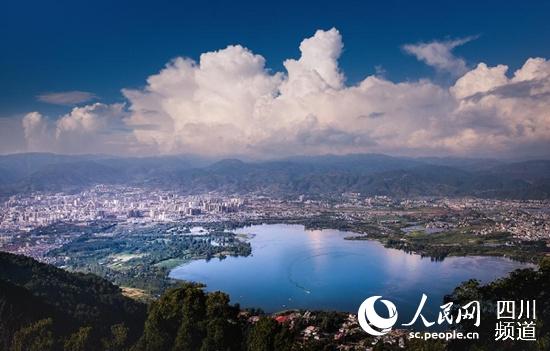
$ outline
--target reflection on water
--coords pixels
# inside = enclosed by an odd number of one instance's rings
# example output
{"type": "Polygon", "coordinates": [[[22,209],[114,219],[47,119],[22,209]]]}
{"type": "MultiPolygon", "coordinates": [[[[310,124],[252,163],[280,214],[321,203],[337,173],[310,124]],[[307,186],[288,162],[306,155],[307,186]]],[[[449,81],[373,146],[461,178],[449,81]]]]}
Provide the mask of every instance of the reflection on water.
{"type": "Polygon", "coordinates": [[[463,281],[474,278],[486,282],[505,275],[510,271],[526,265],[503,258],[487,257],[452,257],[439,262],[393,249],[384,248],[380,243],[373,241],[352,241],[342,239],[351,234],[335,230],[318,230],[306,231],[303,226],[277,224],[241,228],[236,232],[245,234],[254,233],[251,237],[252,255],[248,257],[229,257],[224,260],[196,261],[180,266],[171,271],[170,277],[206,283],[208,291],[219,290],[229,293],[233,302],[237,302],[246,307],[259,307],[269,312],[290,308],[323,309],[355,312],[361,302],[369,296],[380,295],[396,303],[401,318],[410,319],[414,314],[422,293],[426,293],[429,299],[425,308],[426,315],[436,316],[444,295],[451,293],[453,288],[463,281]]]}

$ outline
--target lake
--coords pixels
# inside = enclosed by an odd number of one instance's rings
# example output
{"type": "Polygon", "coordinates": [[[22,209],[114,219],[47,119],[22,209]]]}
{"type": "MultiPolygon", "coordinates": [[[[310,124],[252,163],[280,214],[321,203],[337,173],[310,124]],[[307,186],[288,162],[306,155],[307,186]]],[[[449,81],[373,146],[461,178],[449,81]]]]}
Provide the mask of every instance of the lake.
{"type": "Polygon", "coordinates": [[[444,295],[449,293],[463,281],[474,278],[487,282],[506,275],[512,270],[528,266],[505,258],[489,257],[451,257],[439,262],[397,250],[385,248],[378,242],[369,240],[361,241],[343,240],[354,233],[335,230],[306,230],[300,225],[275,224],[246,227],[234,231],[241,234],[251,234],[252,255],[248,257],[228,257],[221,261],[217,259],[193,261],[173,269],[170,273],[172,278],[201,282],[207,285],[207,291],[221,290],[229,294],[232,301],[244,307],[258,307],[270,312],[293,308],[316,310],[320,309],[356,312],[361,302],[370,296],[379,295],[392,301],[397,307],[401,323],[410,322],[417,308],[423,292],[429,296],[423,314],[431,321],[435,321],[444,295]]]}

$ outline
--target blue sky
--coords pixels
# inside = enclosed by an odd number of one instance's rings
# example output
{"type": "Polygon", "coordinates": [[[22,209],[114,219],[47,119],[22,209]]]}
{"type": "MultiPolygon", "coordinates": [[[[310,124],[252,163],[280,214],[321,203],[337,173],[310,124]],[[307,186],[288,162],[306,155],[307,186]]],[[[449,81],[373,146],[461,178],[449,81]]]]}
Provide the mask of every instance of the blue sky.
{"type": "Polygon", "coordinates": [[[0,116],[8,116],[39,108],[47,112],[60,109],[37,101],[35,96],[48,92],[79,90],[92,92],[105,101],[121,100],[120,88],[143,86],[145,77],[157,71],[170,59],[177,56],[197,58],[202,52],[219,49],[231,44],[240,44],[265,57],[269,68],[281,71],[284,58],[300,56],[297,47],[300,41],[318,29],[339,28],[346,46],[339,62],[351,84],[375,72],[375,66],[381,66],[391,80],[415,79],[433,74],[433,70],[403,53],[400,47],[406,43],[479,35],[478,39],[456,50],[469,62],[485,61],[489,64],[507,63],[511,68],[518,68],[528,56],[550,57],[550,1],[282,1],[272,2],[242,1],[5,1],[0,16],[0,30],[3,38],[0,59],[0,84],[4,87],[0,99],[0,116]]]}
{"type": "MultiPolygon", "coordinates": [[[[157,91],[146,97],[122,93],[123,89],[146,93],[153,89],[147,82],[148,77],[157,75],[170,60],[179,57],[190,58],[199,64],[200,55],[238,44],[247,49],[230,54],[240,56],[248,52],[264,57],[266,80],[294,80],[283,63],[288,59],[300,60],[304,55],[299,46],[304,39],[315,37],[318,45],[327,45],[332,53],[315,63],[304,61],[295,77],[327,69],[346,78],[324,85],[344,95],[346,87],[358,86],[367,76],[378,76],[383,82],[363,98],[373,100],[354,109],[351,114],[379,116],[356,132],[338,122],[338,116],[327,116],[313,109],[296,111],[278,101],[269,102],[269,117],[278,133],[287,128],[316,129],[315,133],[297,133],[292,140],[307,153],[330,152],[337,143],[336,153],[371,151],[405,154],[433,154],[435,149],[451,154],[470,152],[476,148],[458,148],[468,140],[489,139],[492,145],[478,146],[496,153],[540,154],[550,141],[541,131],[547,117],[540,115],[540,104],[533,102],[531,114],[511,123],[508,113],[526,102],[518,101],[504,112],[489,113],[491,101],[486,101],[474,111],[458,111],[461,99],[453,87],[462,75],[482,63],[490,69],[486,73],[482,67],[467,79],[485,81],[472,94],[515,90],[520,80],[538,84],[545,81],[546,58],[550,57],[550,2],[546,1],[291,1],[266,2],[238,1],[156,1],[6,1],[0,12],[0,32],[2,36],[2,53],[0,57],[0,125],[10,137],[11,146],[0,143],[0,153],[41,149],[65,153],[72,149],[59,141],[62,133],[86,121],[102,135],[118,135],[111,143],[113,153],[177,153],[189,150],[202,153],[201,145],[213,140],[193,141],[188,134],[198,123],[189,113],[189,101],[180,95],[146,104],[160,96],[157,91]],[[403,109],[410,109],[424,119],[422,128],[403,130],[399,137],[411,139],[401,146],[381,139],[392,137],[383,123],[415,125],[414,117],[398,115],[403,109]],[[514,72],[524,66],[530,58],[542,58],[537,63],[539,75],[513,78],[514,72]],[[415,95],[431,88],[439,100],[414,107],[415,95]],[[383,104],[380,97],[391,93],[405,96],[395,112],[383,104]],[[31,123],[35,131],[52,134],[33,147],[29,145],[31,123]],[[328,45],[316,34],[318,29],[328,33],[332,27],[338,30],[328,45]],[[433,149],[417,141],[427,136],[438,138],[440,144],[433,149]],[[75,107],[83,108],[74,116],[67,116],[64,127],[57,123],[75,107]],[[180,100],[176,110],[166,110],[165,101],[180,100]],[[178,130],[180,134],[159,136],[160,130],[178,130]],[[149,110],[158,113],[152,121],[142,116],[149,110]],[[30,113],[36,113],[20,128],[23,117],[30,113]],[[292,113],[294,119],[288,122],[282,117],[292,113]],[[456,69],[442,68],[449,61],[456,69]],[[507,72],[496,68],[506,64],[507,72]],[[82,116],[94,115],[93,121],[82,116]],[[430,63],[429,59],[447,62],[430,63]],[[24,135],[25,141],[14,140],[24,135]],[[428,111],[426,105],[436,106],[428,111]]],[[[245,130],[250,121],[236,116],[206,120],[222,107],[209,105],[213,100],[209,98],[201,103],[213,109],[190,108],[206,129],[230,123],[229,129],[245,130]]],[[[254,130],[246,130],[240,137],[248,142],[234,149],[235,153],[248,153],[247,149],[258,148],[271,155],[278,154],[277,143],[288,144],[288,140],[275,142],[254,130]]],[[[239,111],[241,106],[265,106],[264,100],[242,101],[244,92],[237,97],[222,92],[223,100],[236,103],[228,109],[239,111]]],[[[284,95],[281,81],[265,91],[267,95],[284,95]]],[[[293,93],[286,98],[303,105],[307,102],[293,93]]],[[[207,85],[195,91],[201,97],[212,90],[207,85]]],[[[228,58],[225,51],[217,58],[218,63],[228,58]]],[[[180,81],[179,88],[198,84],[180,81]]],[[[309,104],[327,100],[319,95],[309,104]]],[[[108,151],[103,149],[88,149],[81,152],[108,151]]],[[[226,139],[220,131],[215,140],[226,139]]],[[[232,150],[235,142],[223,146],[232,150]]],[[[179,66],[180,73],[191,72],[179,66]]],[[[257,110],[250,118],[258,120],[257,110]]]]}

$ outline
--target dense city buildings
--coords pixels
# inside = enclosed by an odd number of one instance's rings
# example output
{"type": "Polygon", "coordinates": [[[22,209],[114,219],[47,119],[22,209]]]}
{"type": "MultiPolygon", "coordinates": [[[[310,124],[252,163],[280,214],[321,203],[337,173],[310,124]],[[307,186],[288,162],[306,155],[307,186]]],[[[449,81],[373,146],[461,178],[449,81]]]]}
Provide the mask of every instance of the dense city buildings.
{"type": "Polygon", "coordinates": [[[501,233],[509,235],[510,243],[536,241],[550,242],[550,202],[546,200],[503,200],[471,198],[437,198],[429,197],[397,199],[386,196],[365,197],[358,193],[344,193],[339,196],[323,198],[313,198],[303,195],[290,199],[274,198],[253,194],[234,196],[212,193],[193,195],[186,195],[171,191],[123,186],[98,185],[77,193],[49,193],[45,192],[25,193],[11,196],[0,205],[0,245],[2,250],[25,254],[40,259],[45,253],[74,239],[91,223],[112,223],[128,227],[149,225],[177,223],[237,223],[291,221],[318,226],[327,221],[333,225],[360,223],[370,226],[346,228],[376,237],[394,234],[410,235],[416,233],[430,234],[450,232],[460,232],[476,238],[501,233]],[[61,223],[73,225],[75,229],[67,232],[43,231],[39,229],[61,223]]]}

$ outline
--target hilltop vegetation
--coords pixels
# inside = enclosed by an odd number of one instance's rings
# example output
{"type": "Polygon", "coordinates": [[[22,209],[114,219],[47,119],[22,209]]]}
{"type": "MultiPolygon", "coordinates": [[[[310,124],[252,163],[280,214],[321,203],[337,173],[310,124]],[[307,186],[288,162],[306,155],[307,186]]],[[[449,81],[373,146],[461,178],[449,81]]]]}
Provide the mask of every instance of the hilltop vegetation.
{"type": "Polygon", "coordinates": [[[126,343],[130,344],[136,341],[141,334],[146,316],[146,306],[122,295],[119,288],[106,280],[92,274],[71,273],[53,266],[40,263],[30,258],[1,252],[0,257],[0,327],[1,332],[0,349],[8,350],[13,340],[23,347],[15,347],[19,350],[32,349],[27,341],[35,335],[47,339],[50,334],[55,340],[51,344],[52,349],[60,349],[60,342],[86,334],[93,342],[109,341],[112,329],[116,332],[124,331],[126,343]]]}

